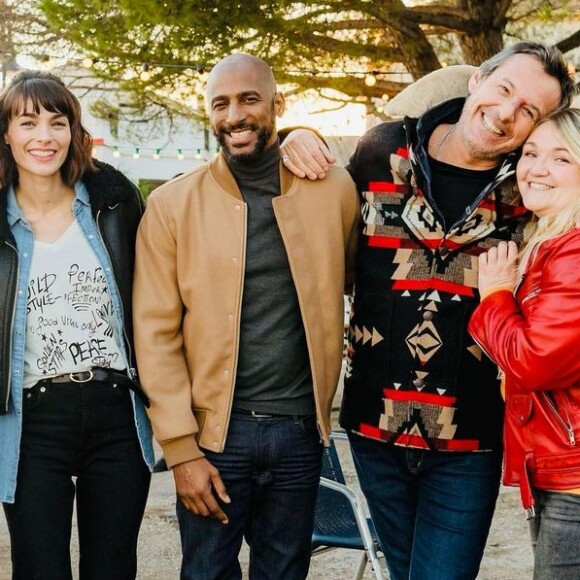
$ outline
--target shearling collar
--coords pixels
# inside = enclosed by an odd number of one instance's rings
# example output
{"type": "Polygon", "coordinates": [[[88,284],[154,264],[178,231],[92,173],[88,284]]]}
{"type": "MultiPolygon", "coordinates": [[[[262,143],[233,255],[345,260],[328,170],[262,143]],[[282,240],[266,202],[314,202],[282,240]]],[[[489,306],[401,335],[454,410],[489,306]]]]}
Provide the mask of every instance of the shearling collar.
{"type": "Polygon", "coordinates": [[[86,187],[89,193],[91,205],[94,212],[107,206],[111,206],[124,201],[128,201],[134,198],[135,194],[135,187],[122,173],[106,163],[94,160],[98,171],[94,172],[88,172],[83,175],[82,180],[86,187]]]}

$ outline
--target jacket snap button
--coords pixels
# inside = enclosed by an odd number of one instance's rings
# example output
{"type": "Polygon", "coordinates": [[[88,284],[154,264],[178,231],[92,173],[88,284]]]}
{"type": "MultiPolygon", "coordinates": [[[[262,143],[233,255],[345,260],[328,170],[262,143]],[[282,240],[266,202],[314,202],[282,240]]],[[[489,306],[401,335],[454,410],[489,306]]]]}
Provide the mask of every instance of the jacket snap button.
{"type": "Polygon", "coordinates": [[[40,392],[44,393],[46,390],[46,389],[44,386],[39,389],[40,391],[40,392]]]}

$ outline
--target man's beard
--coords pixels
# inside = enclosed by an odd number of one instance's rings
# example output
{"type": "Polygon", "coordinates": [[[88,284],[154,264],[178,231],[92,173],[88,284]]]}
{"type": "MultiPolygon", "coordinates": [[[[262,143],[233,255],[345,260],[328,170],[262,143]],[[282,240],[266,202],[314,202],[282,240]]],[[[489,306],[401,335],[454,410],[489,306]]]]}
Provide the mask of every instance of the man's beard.
{"type": "Polygon", "coordinates": [[[273,128],[265,127],[258,131],[257,138],[253,150],[245,153],[236,153],[235,147],[231,147],[227,144],[226,135],[234,130],[243,129],[257,130],[255,126],[246,124],[238,126],[224,126],[218,133],[214,133],[226,156],[229,160],[239,162],[252,162],[258,159],[265,150],[271,137],[273,128]]]}

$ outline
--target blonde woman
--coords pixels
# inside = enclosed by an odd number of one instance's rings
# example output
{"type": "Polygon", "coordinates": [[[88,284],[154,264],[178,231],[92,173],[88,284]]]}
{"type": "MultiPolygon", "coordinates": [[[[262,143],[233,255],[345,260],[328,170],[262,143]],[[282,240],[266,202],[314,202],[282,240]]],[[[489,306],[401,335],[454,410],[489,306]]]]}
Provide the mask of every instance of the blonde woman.
{"type": "Polygon", "coordinates": [[[520,486],[522,500],[531,524],[532,543],[535,549],[534,580],[578,580],[580,574],[580,110],[571,109],[556,114],[538,126],[525,143],[517,169],[518,182],[524,205],[534,214],[527,228],[524,247],[519,255],[515,243],[504,243],[480,256],[479,287],[482,300],[471,320],[469,329],[473,337],[505,373],[506,415],[504,433],[504,484],[520,486]]]}

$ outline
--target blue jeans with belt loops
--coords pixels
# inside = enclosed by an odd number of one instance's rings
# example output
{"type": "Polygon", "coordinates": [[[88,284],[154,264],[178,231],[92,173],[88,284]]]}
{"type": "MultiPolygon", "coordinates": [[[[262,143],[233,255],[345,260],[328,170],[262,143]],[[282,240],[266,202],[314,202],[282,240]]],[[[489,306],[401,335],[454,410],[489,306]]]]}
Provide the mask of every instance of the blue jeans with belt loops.
{"type": "Polygon", "coordinates": [[[444,452],[398,447],[352,434],[349,437],[355,465],[387,563],[391,580],[472,580],[476,578],[485,546],[499,490],[501,467],[501,452],[444,452]]]}
{"type": "Polygon", "coordinates": [[[224,453],[205,451],[206,457],[219,471],[231,500],[231,504],[220,504],[230,520],[226,526],[214,518],[195,515],[184,508],[179,498],[177,504],[183,556],[181,580],[236,580],[242,577],[238,556],[244,536],[250,548],[249,577],[253,580],[301,580],[306,578],[309,570],[314,511],[321,467],[322,447],[314,416],[257,418],[234,413],[231,419],[224,453]]]}

